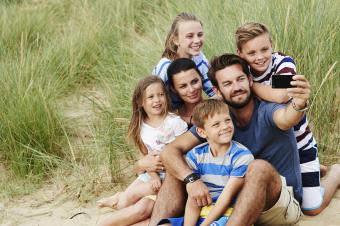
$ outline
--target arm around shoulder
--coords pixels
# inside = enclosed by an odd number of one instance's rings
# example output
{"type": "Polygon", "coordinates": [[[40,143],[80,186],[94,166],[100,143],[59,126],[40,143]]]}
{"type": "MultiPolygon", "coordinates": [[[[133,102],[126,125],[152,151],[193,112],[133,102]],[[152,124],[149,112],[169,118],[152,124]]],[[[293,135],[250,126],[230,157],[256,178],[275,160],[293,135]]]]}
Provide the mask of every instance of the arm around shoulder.
{"type": "Polygon", "coordinates": [[[183,181],[184,178],[192,172],[192,171],[187,164],[184,158],[184,154],[200,143],[200,141],[189,131],[179,136],[172,142],[165,146],[165,147],[161,154],[161,159],[164,165],[167,172],[170,173],[178,179],[183,181]]]}

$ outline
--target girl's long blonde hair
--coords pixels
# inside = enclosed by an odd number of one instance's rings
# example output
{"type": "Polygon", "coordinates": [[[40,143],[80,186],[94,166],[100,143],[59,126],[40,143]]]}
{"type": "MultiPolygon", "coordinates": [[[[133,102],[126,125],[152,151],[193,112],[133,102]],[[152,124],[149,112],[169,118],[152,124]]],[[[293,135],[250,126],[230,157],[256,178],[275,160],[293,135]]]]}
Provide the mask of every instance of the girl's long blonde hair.
{"type": "Polygon", "coordinates": [[[128,130],[128,139],[132,140],[134,144],[138,147],[142,154],[146,155],[148,153],[147,149],[142,140],[140,135],[141,131],[141,126],[143,121],[147,116],[147,115],[143,107],[143,103],[145,96],[145,91],[151,84],[158,83],[162,85],[165,94],[166,100],[164,111],[162,114],[165,115],[170,111],[170,105],[169,107],[170,100],[164,83],[159,77],[155,76],[147,76],[140,80],[137,84],[134,91],[132,99],[132,114],[128,130]]]}
{"type": "Polygon", "coordinates": [[[178,38],[178,30],[179,24],[180,22],[191,21],[196,21],[200,23],[203,28],[203,23],[194,15],[189,13],[183,12],[176,16],[173,22],[170,30],[167,35],[167,37],[165,43],[165,49],[162,55],[162,57],[165,57],[171,60],[173,60],[177,58],[177,53],[178,47],[174,42],[174,40],[177,36],[178,38]]]}

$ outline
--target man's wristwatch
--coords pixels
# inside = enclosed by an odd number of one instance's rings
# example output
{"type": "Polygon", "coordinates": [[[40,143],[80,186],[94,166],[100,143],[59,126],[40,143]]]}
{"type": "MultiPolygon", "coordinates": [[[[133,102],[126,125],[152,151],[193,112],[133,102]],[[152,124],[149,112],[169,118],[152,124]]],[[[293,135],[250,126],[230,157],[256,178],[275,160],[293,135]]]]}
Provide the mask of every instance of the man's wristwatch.
{"type": "Polygon", "coordinates": [[[192,173],[190,174],[186,177],[184,179],[184,183],[185,185],[189,183],[192,183],[201,178],[200,177],[197,173],[192,173]]]}

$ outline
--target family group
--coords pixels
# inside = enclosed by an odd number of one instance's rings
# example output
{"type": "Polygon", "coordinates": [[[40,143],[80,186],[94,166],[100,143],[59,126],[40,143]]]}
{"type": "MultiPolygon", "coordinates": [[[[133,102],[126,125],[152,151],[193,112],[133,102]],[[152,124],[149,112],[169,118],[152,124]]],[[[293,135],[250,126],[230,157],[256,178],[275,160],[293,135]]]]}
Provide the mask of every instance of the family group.
{"type": "Polygon", "coordinates": [[[174,20],[165,41],[165,49],[159,62],[152,71],[152,75],[142,78],[135,87],[132,98],[132,115],[128,130],[128,135],[143,156],[135,163],[139,175],[126,190],[99,200],[98,206],[116,209],[101,225],[123,226],[128,225],[176,225],[193,226],[224,225],[233,226],[266,225],[271,226],[292,225],[298,222],[302,215],[317,215],[328,206],[340,183],[340,165],[324,166],[319,164],[317,144],[309,127],[306,112],[311,91],[309,82],[304,76],[297,73],[296,64],[293,58],[282,53],[273,51],[273,43],[269,30],[264,24],[252,22],[241,25],[235,33],[236,54],[228,53],[213,57],[209,62],[202,51],[205,36],[202,22],[194,15],[187,13],[180,13],[174,20]],[[274,89],[271,85],[273,75],[278,76],[294,75],[289,88],[274,89]],[[203,90],[208,98],[204,98],[203,90]]]}

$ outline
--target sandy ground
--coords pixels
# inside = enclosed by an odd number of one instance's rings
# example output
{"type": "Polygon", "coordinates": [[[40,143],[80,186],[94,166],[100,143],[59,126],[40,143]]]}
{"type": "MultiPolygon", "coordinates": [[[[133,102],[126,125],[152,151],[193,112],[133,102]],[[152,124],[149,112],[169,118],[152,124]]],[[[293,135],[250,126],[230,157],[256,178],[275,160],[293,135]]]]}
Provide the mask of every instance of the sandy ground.
{"type": "MultiPolygon", "coordinates": [[[[71,200],[64,194],[57,195],[58,190],[54,185],[50,185],[29,196],[24,197],[18,200],[5,203],[0,203],[0,225],[5,226],[15,226],[19,225],[32,226],[60,226],[77,225],[82,226],[97,225],[110,214],[111,210],[107,208],[99,209],[96,206],[96,200],[93,200],[86,204],[79,204],[76,200],[71,200]],[[73,216],[78,213],[78,215],[73,216]]],[[[327,209],[323,213],[316,217],[308,217],[304,216],[298,226],[331,226],[340,225],[340,190],[339,190],[327,209]]]]}

